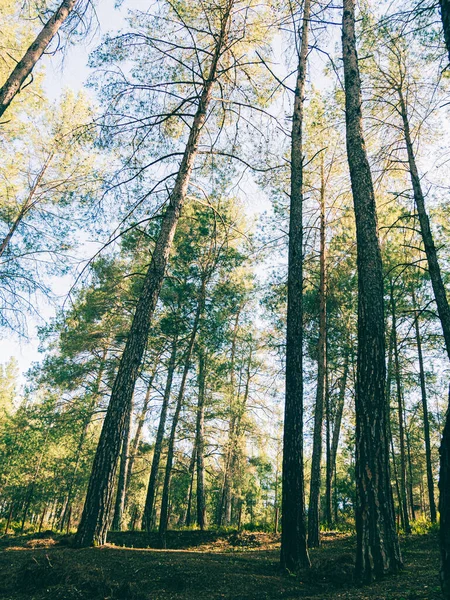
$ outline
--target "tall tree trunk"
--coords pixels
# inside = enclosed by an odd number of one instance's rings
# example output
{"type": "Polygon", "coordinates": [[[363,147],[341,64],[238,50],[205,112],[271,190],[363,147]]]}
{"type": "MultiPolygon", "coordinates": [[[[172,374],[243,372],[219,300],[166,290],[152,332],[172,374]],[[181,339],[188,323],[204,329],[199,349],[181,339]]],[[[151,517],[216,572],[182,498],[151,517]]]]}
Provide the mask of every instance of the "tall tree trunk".
{"type": "Polygon", "coordinates": [[[402,118],[404,134],[408,157],[409,169],[416,207],[420,224],[421,234],[427,259],[429,273],[439,316],[444,336],[445,344],[448,357],[450,358],[450,308],[440,269],[436,250],[428,216],[425,205],[425,200],[416,163],[413,145],[411,137],[407,108],[401,87],[398,87],[398,92],[402,118]]]}
{"type": "Polygon", "coordinates": [[[241,305],[236,313],[231,347],[230,374],[230,416],[224,475],[221,497],[218,507],[217,523],[219,527],[224,524],[228,525],[230,523],[231,515],[232,477],[231,468],[232,460],[235,444],[234,444],[236,420],[236,400],[235,396],[236,392],[235,379],[235,362],[237,335],[238,331],[240,314],[242,307],[241,305]]]}
{"type": "Polygon", "coordinates": [[[286,381],[283,446],[282,489],[282,511],[281,566],[290,571],[295,571],[302,567],[310,567],[306,538],[303,451],[303,225],[302,221],[303,209],[303,112],[308,49],[308,34],[310,14],[310,0],[305,0],[304,5],[299,58],[295,93],[291,139],[291,173],[288,265],[286,347],[286,381]]]}
{"type": "Polygon", "coordinates": [[[402,508],[404,528],[405,533],[410,534],[411,530],[409,519],[407,499],[407,480],[406,457],[405,430],[403,404],[403,395],[402,391],[399,358],[397,333],[396,310],[396,305],[392,282],[391,285],[391,298],[392,320],[392,333],[394,360],[395,377],[396,385],[397,407],[399,430],[400,462],[400,475],[399,479],[401,504],[402,508]]]}
{"type": "Polygon", "coordinates": [[[233,2],[230,0],[221,21],[221,28],[216,37],[216,45],[212,53],[209,74],[204,83],[181,163],[161,226],[152,256],[149,268],[143,282],[142,291],[137,305],[124,351],[121,358],[95,457],[83,513],[74,544],[79,547],[105,543],[106,539],[108,519],[111,507],[114,482],[123,431],[131,409],[131,401],[146,345],[154,311],[156,306],[163,281],[177,225],[188,190],[191,175],[197,153],[202,129],[205,122],[212,95],[213,86],[217,76],[218,65],[225,41],[233,2]]]}
{"type": "MultiPolygon", "coordinates": [[[[320,216],[320,270],[319,293],[319,328],[318,351],[318,364],[317,385],[314,422],[313,445],[308,516],[308,546],[311,548],[319,546],[320,540],[320,499],[321,477],[322,439],[326,383],[326,329],[327,325],[326,314],[326,257],[325,234],[325,187],[323,161],[322,159],[321,171],[320,216]]],[[[327,418],[327,428],[329,422],[327,418]]]]}
{"type": "Polygon", "coordinates": [[[403,508],[400,489],[396,459],[392,433],[391,426],[391,388],[393,368],[394,336],[394,331],[391,327],[391,333],[389,338],[388,362],[386,384],[386,394],[388,409],[388,417],[387,421],[388,425],[388,434],[391,452],[392,466],[398,505],[398,516],[400,520],[401,529],[405,531],[405,526],[403,508]]]}
{"type": "Polygon", "coordinates": [[[168,410],[176,362],[178,343],[178,332],[173,337],[170,359],[169,359],[167,375],[160,416],[155,443],[150,474],[142,522],[142,528],[150,532],[154,524],[154,504],[156,493],[157,480],[161,456],[168,410]]]}
{"type": "Polygon", "coordinates": [[[425,375],[422,346],[419,321],[419,314],[417,309],[414,291],[412,291],[412,296],[415,313],[414,321],[417,352],[418,353],[419,371],[421,394],[423,421],[424,438],[426,461],[427,485],[430,516],[431,522],[435,523],[437,519],[435,498],[434,489],[434,481],[432,467],[431,448],[430,433],[427,398],[425,375]]]}
{"type": "Polygon", "coordinates": [[[77,0],[64,0],[52,16],[47,22],[22,58],[16,65],[5,83],[0,89],[0,118],[4,113],[16,95],[20,90],[26,79],[31,73],[37,62],[45,51],[53,38],[67,19],[73,10],[77,0]]]}
{"type": "MultiPolygon", "coordinates": [[[[440,526],[440,539],[441,559],[440,576],[443,595],[446,600],[450,600],[450,418],[449,414],[450,410],[448,408],[446,417],[440,449],[440,470],[439,489],[440,493],[439,500],[440,526]]],[[[449,387],[449,408],[450,406],[450,385],[449,387]]]]}
{"type": "Polygon", "coordinates": [[[203,314],[205,304],[206,284],[205,276],[202,280],[194,323],[185,357],[185,362],[174,414],[168,444],[166,467],[161,503],[161,508],[159,528],[159,543],[161,548],[165,548],[169,514],[169,497],[175,446],[176,433],[179,417],[184,399],[184,395],[187,379],[191,364],[191,358],[201,318],[203,314]]]}
{"type": "Polygon", "coordinates": [[[197,478],[197,523],[202,531],[206,528],[207,524],[206,519],[206,504],[204,478],[204,449],[205,445],[204,436],[204,420],[205,404],[206,382],[206,371],[205,367],[206,357],[203,349],[200,349],[199,356],[198,391],[197,422],[196,432],[197,478]]]}
{"type": "Polygon", "coordinates": [[[439,0],[440,9],[443,28],[445,41],[450,61],[450,0],[439,0]]]}
{"type": "MultiPolygon", "coordinates": [[[[426,208],[419,175],[415,159],[414,150],[411,137],[406,103],[403,95],[402,88],[398,87],[398,92],[403,124],[404,133],[408,156],[409,168],[415,202],[418,214],[422,238],[427,259],[429,273],[444,337],[447,354],[450,360],[450,308],[438,261],[437,254],[426,208]]],[[[446,521],[446,529],[441,515],[440,526],[441,568],[441,579],[444,593],[450,598],[450,560],[449,556],[450,540],[450,521],[446,521]]],[[[450,55],[450,44],[449,31],[450,13],[448,0],[441,0],[441,10],[447,46],[450,55]]],[[[443,472],[443,469],[450,469],[450,462],[441,458],[440,469],[440,481],[450,482],[450,472],[443,472]]],[[[450,431],[449,415],[447,410],[444,432],[450,431]]],[[[442,508],[442,491],[445,487],[440,486],[441,494],[439,504],[442,508]]],[[[446,442],[443,438],[442,443],[445,454],[446,442]]]]}
{"type": "Polygon", "coordinates": [[[159,364],[160,354],[155,360],[154,365],[149,378],[142,408],[138,419],[136,431],[132,442],[130,446],[129,458],[126,479],[126,485],[128,489],[130,483],[135,459],[137,455],[139,444],[141,440],[142,433],[149,407],[151,396],[151,392],[153,388],[153,384],[159,364]]]}
{"type": "Polygon", "coordinates": [[[116,499],[112,524],[112,529],[115,531],[122,531],[123,527],[123,522],[127,484],[127,480],[129,456],[130,437],[132,416],[132,411],[131,409],[125,429],[122,444],[119,473],[117,486],[116,499]]]}
{"type": "Polygon", "coordinates": [[[405,427],[406,447],[407,451],[408,471],[408,487],[410,508],[410,512],[411,520],[415,521],[414,494],[414,486],[412,461],[411,452],[411,448],[409,431],[406,414],[405,404],[403,401],[404,419],[405,427]]]}
{"type": "Polygon", "coordinates": [[[356,574],[359,579],[367,581],[398,569],[402,564],[395,525],[394,507],[390,477],[388,427],[387,423],[388,411],[385,392],[386,367],[385,362],[384,311],[382,263],[378,237],[375,199],[372,179],[363,136],[361,104],[361,86],[355,38],[355,0],[344,0],[342,34],[345,87],[347,152],[351,179],[357,234],[358,303],[358,347],[356,397],[356,479],[357,495],[356,518],[357,540],[356,574]]]}

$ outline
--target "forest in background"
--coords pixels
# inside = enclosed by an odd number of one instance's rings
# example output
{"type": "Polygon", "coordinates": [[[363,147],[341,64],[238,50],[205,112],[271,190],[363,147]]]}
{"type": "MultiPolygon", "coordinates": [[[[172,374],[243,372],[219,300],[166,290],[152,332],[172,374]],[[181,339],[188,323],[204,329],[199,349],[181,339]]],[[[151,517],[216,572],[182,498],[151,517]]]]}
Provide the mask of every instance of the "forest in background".
{"type": "Polygon", "coordinates": [[[36,327],[41,356],[23,376],[15,357],[0,357],[0,531],[7,537],[51,531],[69,534],[75,547],[104,546],[109,532],[145,532],[150,545],[170,549],[172,531],[281,533],[281,566],[292,573],[310,567],[309,550],[318,547],[328,532],[356,533],[355,578],[367,583],[403,569],[398,535],[439,534],[441,593],[450,598],[450,423],[446,420],[449,400],[450,314],[447,291],[450,274],[449,127],[450,2],[446,1],[362,2],[228,0],[119,2],[114,19],[105,17],[99,0],[17,2],[0,0],[0,282],[0,323],[2,339],[27,339],[36,327]],[[55,88],[46,74],[49,61],[59,62],[65,74],[78,71],[74,53],[79,45],[91,47],[86,84],[55,88]]]}

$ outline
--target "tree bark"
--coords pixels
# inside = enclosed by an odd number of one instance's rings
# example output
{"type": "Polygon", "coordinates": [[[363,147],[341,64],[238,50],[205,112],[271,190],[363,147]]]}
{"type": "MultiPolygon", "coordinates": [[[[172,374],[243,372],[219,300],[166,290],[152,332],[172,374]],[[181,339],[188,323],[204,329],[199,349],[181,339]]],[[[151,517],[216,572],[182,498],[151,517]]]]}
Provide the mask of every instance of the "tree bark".
{"type": "Polygon", "coordinates": [[[235,435],[236,418],[235,379],[235,362],[237,335],[239,324],[239,318],[242,307],[240,306],[236,314],[235,319],[231,348],[230,381],[230,416],[224,475],[221,497],[218,508],[217,523],[219,527],[225,524],[230,524],[231,516],[232,476],[231,467],[235,445],[234,441],[235,435]]]}
{"type": "Polygon", "coordinates": [[[115,476],[123,431],[131,409],[131,401],[146,345],[154,311],[156,306],[163,281],[177,225],[188,190],[190,179],[199,145],[201,131],[205,122],[212,95],[213,86],[217,76],[218,65],[225,41],[232,4],[231,0],[221,21],[221,27],[213,53],[208,76],[204,83],[181,163],[161,226],[152,256],[150,265],[143,282],[142,292],[137,305],[124,351],[121,358],[95,457],[82,517],[76,536],[75,545],[79,547],[105,544],[115,476]]]}
{"type": "Polygon", "coordinates": [[[154,524],[154,504],[156,493],[157,480],[161,456],[169,403],[175,369],[178,343],[178,334],[176,333],[173,339],[172,344],[163,399],[153,455],[151,468],[142,522],[142,529],[150,532],[154,524]]]}
{"type": "Polygon", "coordinates": [[[162,496],[159,529],[159,543],[161,548],[166,548],[166,536],[168,524],[169,510],[169,499],[175,444],[176,433],[179,417],[184,399],[184,395],[187,379],[191,364],[191,358],[201,318],[203,314],[205,304],[206,284],[205,276],[202,280],[194,323],[185,357],[185,362],[183,372],[172,422],[171,431],[168,443],[167,457],[164,482],[162,496]]]}
{"type": "Polygon", "coordinates": [[[426,464],[427,481],[429,508],[431,522],[435,523],[437,519],[435,498],[434,489],[434,481],[432,468],[431,447],[429,422],[427,398],[425,375],[421,337],[420,333],[419,316],[417,309],[414,291],[412,291],[412,296],[415,313],[414,321],[417,352],[418,353],[419,371],[421,394],[423,418],[424,442],[425,446],[426,464]]]}
{"type": "Polygon", "coordinates": [[[447,49],[450,61],[450,0],[439,0],[441,16],[444,34],[445,42],[447,49]]]}
{"type": "Polygon", "coordinates": [[[357,237],[358,300],[358,348],[356,394],[356,481],[357,493],[356,518],[357,540],[356,575],[360,580],[368,581],[398,569],[402,564],[395,525],[394,505],[390,481],[389,448],[387,419],[388,413],[385,390],[386,369],[385,356],[383,279],[381,255],[378,237],[375,198],[371,173],[365,147],[362,125],[361,96],[361,86],[355,36],[355,0],[344,0],[342,36],[345,89],[347,151],[353,196],[357,237]]]}
{"type": "Polygon", "coordinates": [[[301,37],[301,43],[296,82],[291,139],[291,171],[287,303],[286,348],[286,381],[284,423],[282,481],[282,527],[280,560],[282,568],[293,571],[310,566],[306,540],[303,452],[303,225],[302,221],[303,209],[303,111],[308,49],[308,34],[310,14],[310,0],[305,0],[304,4],[301,37]]]}
{"type": "Polygon", "coordinates": [[[111,530],[118,531],[122,531],[123,527],[123,522],[127,484],[127,480],[129,456],[130,436],[132,415],[132,411],[131,409],[126,425],[123,439],[118,480],[114,513],[111,530]]]}
{"type": "MultiPolygon", "coordinates": [[[[308,548],[318,547],[320,542],[320,504],[321,470],[323,424],[326,384],[326,370],[327,366],[326,343],[327,324],[326,313],[326,257],[325,234],[325,188],[323,162],[321,168],[320,220],[320,270],[319,293],[319,328],[318,351],[318,367],[314,425],[310,488],[308,516],[308,548]]],[[[329,421],[327,417],[327,427],[329,427],[329,421]]],[[[329,460],[329,455],[327,451],[327,460],[329,460]]]]}
{"type": "Polygon", "coordinates": [[[37,62],[45,51],[53,38],[67,19],[73,10],[77,0],[64,0],[52,16],[47,22],[22,58],[16,65],[5,83],[0,89],[0,117],[3,115],[16,95],[20,92],[22,86],[26,79],[31,73],[37,62]]]}
{"type": "Polygon", "coordinates": [[[204,478],[204,420],[205,404],[206,382],[206,373],[205,366],[206,358],[203,348],[199,353],[198,395],[196,436],[197,474],[197,523],[202,531],[207,527],[206,514],[206,504],[204,478]]]}
{"type": "MultiPolygon", "coordinates": [[[[443,595],[446,600],[450,600],[450,417],[448,408],[447,412],[440,450],[440,470],[439,489],[440,493],[439,500],[440,526],[440,541],[441,557],[440,576],[443,595]]],[[[449,388],[449,408],[450,406],[450,386],[449,388]]]]}

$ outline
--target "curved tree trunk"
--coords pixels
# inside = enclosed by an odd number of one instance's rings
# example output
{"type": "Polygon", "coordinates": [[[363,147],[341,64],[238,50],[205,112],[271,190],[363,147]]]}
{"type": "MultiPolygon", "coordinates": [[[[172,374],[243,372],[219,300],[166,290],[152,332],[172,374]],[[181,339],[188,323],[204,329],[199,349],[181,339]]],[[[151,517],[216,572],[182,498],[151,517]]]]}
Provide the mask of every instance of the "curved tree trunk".
{"type": "Polygon", "coordinates": [[[0,89],[0,117],[4,114],[10,104],[16,95],[20,90],[26,79],[31,73],[35,65],[47,48],[53,38],[67,19],[73,10],[77,0],[64,0],[59,7],[45,25],[19,62],[18,62],[5,83],[0,89]]]}
{"type": "Polygon", "coordinates": [[[358,305],[358,347],[356,397],[356,471],[357,500],[356,513],[357,544],[356,574],[359,579],[367,581],[398,569],[402,564],[395,525],[394,506],[390,481],[388,426],[388,410],[385,391],[386,368],[385,361],[385,335],[382,263],[378,237],[375,199],[372,179],[363,136],[361,105],[361,87],[355,37],[355,0],[344,0],[342,35],[345,91],[347,152],[351,179],[357,234],[358,305]]]}
{"type": "Polygon", "coordinates": [[[303,151],[302,147],[303,125],[303,113],[308,47],[308,34],[310,14],[310,0],[305,0],[301,34],[301,43],[297,74],[291,138],[291,175],[287,299],[286,356],[286,381],[284,423],[282,481],[282,507],[281,566],[291,572],[310,565],[306,539],[303,451],[303,225],[302,221],[303,209],[303,151]]]}
{"type": "Polygon", "coordinates": [[[141,295],[137,304],[131,327],[118,369],[95,457],[83,513],[75,540],[75,545],[79,547],[105,543],[112,500],[113,487],[123,433],[131,408],[131,401],[147,342],[149,331],[167,266],[175,232],[186,196],[200,141],[200,136],[207,114],[212,95],[213,86],[217,76],[218,65],[225,41],[232,4],[231,0],[226,10],[212,55],[209,74],[204,83],[181,163],[161,226],[152,256],[149,268],[144,279],[141,295]]]}

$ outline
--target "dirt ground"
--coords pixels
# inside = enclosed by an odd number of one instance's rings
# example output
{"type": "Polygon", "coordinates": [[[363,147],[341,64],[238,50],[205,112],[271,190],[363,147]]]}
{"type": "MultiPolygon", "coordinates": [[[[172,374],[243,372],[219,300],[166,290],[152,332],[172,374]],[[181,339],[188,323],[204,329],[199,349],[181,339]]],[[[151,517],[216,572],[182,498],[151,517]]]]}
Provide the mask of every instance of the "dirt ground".
{"type": "Polygon", "coordinates": [[[405,567],[402,572],[371,585],[360,587],[353,583],[354,537],[331,533],[325,534],[321,548],[311,551],[312,569],[296,576],[281,574],[278,563],[279,537],[262,533],[222,534],[207,532],[170,532],[168,540],[171,550],[156,550],[149,547],[156,541],[142,533],[112,533],[105,547],[78,550],[70,548],[70,538],[57,536],[47,532],[39,536],[5,537],[0,540],[0,598],[6,600],[44,599],[61,600],[176,600],[233,600],[300,599],[412,600],[421,599],[436,600],[441,598],[438,579],[438,552],[436,535],[410,536],[401,540],[405,567]]]}

